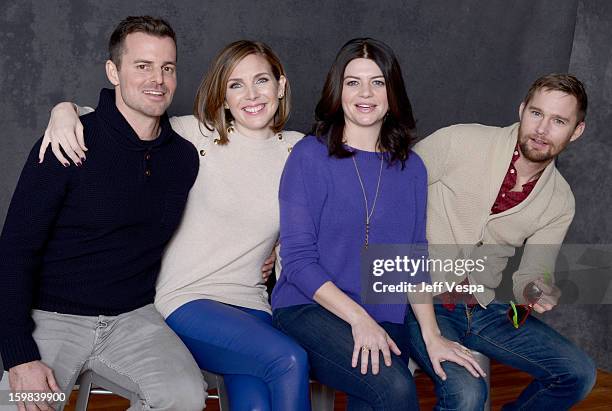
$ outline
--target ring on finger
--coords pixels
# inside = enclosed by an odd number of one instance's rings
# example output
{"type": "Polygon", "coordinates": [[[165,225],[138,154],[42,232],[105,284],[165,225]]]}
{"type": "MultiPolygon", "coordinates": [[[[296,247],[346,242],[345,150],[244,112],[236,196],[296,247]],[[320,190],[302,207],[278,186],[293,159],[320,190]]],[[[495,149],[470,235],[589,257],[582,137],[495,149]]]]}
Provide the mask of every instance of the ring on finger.
{"type": "Polygon", "coordinates": [[[469,350],[467,347],[466,347],[462,346],[461,349],[464,353],[472,355],[471,354],[470,348],[469,350]]]}
{"type": "Polygon", "coordinates": [[[368,352],[370,351],[370,347],[366,345],[364,345],[364,347],[363,345],[361,349],[363,353],[368,352]]]}

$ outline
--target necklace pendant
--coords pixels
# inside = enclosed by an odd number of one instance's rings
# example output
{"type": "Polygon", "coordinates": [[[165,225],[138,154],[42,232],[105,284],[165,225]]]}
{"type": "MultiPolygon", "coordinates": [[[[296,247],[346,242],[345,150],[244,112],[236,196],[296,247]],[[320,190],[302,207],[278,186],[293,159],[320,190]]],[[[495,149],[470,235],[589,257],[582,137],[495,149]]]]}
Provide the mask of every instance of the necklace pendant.
{"type": "Polygon", "coordinates": [[[353,163],[355,168],[356,172],[362,191],[364,197],[365,209],[365,220],[366,224],[365,231],[365,239],[364,248],[367,249],[369,244],[369,236],[370,220],[374,212],[374,211],[379,193],[383,164],[384,156],[381,155],[381,159],[378,179],[373,203],[371,209],[370,209],[364,185],[360,175],[358,166],[354,156],[352,156],[353,163]]]}

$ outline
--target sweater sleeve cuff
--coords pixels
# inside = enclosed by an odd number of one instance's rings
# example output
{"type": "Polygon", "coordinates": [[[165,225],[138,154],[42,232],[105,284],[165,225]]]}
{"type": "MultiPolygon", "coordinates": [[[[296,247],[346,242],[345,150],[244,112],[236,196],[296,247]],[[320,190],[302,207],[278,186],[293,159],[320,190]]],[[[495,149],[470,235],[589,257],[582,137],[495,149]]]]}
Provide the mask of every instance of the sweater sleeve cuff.
{"type": "Polygon", "coordinates": [[[0,344],[0,355],[4,369],[7,371],[11,368],[17,365],[41,359],[37,344],[31,335],[20,335],[4,339],[0,344]]]}
{"type": "Polygon", "coordinates": [[[513,292],[515,299],[518,304],[530,304],[525,298],[523,293],[525,288],[530,282],[534,281],[540,277],[536,275],[536,276],[527,277],[523,277],[519,280],[515,280],[513,286],[513,292]]]}
{"type": "Polygon", "coordinates": [[[301,292],[309,298],[312,299],[316,291],[327,281],[333,281],[330,277],[320,265],[315,263],[312,263],[302,269],[299,275],[292,276],[291,282],[299,288],[301,292]]]}

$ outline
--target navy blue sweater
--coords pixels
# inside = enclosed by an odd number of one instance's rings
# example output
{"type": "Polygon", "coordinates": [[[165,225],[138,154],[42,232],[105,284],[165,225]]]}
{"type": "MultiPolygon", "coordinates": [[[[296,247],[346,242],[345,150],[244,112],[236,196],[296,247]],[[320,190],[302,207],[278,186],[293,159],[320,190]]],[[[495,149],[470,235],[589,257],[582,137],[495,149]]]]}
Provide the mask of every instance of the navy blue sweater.
{"type": "Polygon", "coordinates": [[[65,168],[52,157],[39,165],[37,157],[41,141],[37,142],[29,155],[11,202],[0,240],[0,353],[6,370],[15,365],[40,359],[37,346],[32,337],[34,326],[30,313],[33,308],[55,312],[80,315],[116,315],[133,310],[153,302],[157,277],[164,248],[180,221],[189,191],[195,180],[199,165],[197,153],[193,145],[173,132],[166,115],[161,118],[161,134],[154,141],[142,141],[116,108],[114,90],[102,89],[96,111],[81,118],[88,147],[88,156],[82,167],[73,166],[65,168]]]}

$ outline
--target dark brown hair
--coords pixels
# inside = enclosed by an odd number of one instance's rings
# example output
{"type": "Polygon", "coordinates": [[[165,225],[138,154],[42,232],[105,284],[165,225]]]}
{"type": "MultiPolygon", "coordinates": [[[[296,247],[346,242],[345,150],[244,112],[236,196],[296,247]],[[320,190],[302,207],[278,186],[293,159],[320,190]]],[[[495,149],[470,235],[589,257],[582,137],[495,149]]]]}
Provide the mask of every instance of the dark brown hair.
{"type": "Polygon", "coordinates": [[[377,149],[388,154],[386,157],[390,165],[400,160],[403,169],[413,141],[412,132],[415,126],[415,122],[410,101],[407,95],[400,66],[391,48],[381,41],[369,38],[355,38],[344,44],[338,53],[327,76],[320,99],[316,107],[315,113],[316,121],[310,133],[315,135],[328,146],[329,155],[339,158],[344,158],[354,155],[343,146],[343,135],[345,122],[342,106],[342,92],[345,68],[353,59],[364,58],[374,61],[380,69],[385,79],[389,110],[383,122],[377,144],[377,149]]]}
{"type": "MultiPolygon", "coordinates": [[[[230,111],[224,107],[228,79],[236,65],[248,55],[255,54],[264,57],[271,67],[272,74],[277,81],[283,76],[286,77],[284,69],[278,57],[268,45],[259,41],[239,40],[224,47],[215,58],[204,77],[198,89],[194,103],[193,115],[210,130],[216,129],[219,134],[219,144],[225,144],[229,141],[227,135],[227,130],[233,118],[230,111]]],[[[291,97],[289,82],[287,79],[284,92],[284,96],[280,101],[271,129],[276,133],[282,131],[289,117],[291,97]]]]}
{"type": "Polygon", "coordinates": [[[530,87],[524,99],[525,106],[531,99],[537,90],[554,90],[562,92],[575,97],[577,101],[578,114],[577,117],[577,124],[585,120],[588,103],[587,93],[586,92],[583,83],[574,76],[570,74],[556,73],[552,73],[538,78],[530,87]]]}
{"type": "Polygon", "coordinates": [[[174,31],[170,25],[164,19],[148,16],[129,16],[118,24],[111,35],[109,42],[109,58],[119,69],[121,61],[121,57],[124,51],[124,42],[128,34],[140,32],[159,37],[170,37],[174,42],[176,47],[176,36],[174,31]]]}

